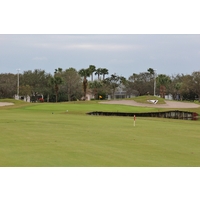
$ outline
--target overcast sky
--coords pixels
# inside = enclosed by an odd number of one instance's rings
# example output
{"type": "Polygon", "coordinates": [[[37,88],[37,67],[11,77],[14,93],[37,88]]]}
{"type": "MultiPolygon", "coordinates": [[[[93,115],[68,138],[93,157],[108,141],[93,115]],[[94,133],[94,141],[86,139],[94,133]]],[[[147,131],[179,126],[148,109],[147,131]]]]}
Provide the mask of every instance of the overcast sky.
{"type": "Polygon", "coordinates": [[[171,34],[115,34],[77,34],[73,35],[67,34],[31,34],[0,34],[0,73],[17,73],[16,69],[20,68],[21,73],[27,70],[42,69],[49,73],[53,73],[55,69],[59,67],[65,69],[72,67],[78,70],[82,68],[87,68],[90,64],[94,65],[98,68],[107,68],[110,74],[116,73],[117,75],[121,75],[127,78],[134,73],[146,72],[148,68],[156,69],[158,74],[164,73],[169,75],[181,73],[188,74],[200,70],[200,34],[193,35],[189,34],[184,35],[178,34],[175,35],[171,34]]]}
{"type": "Polygon", "coordinates": [[[49,73],[53,73],[56,68],[61,68],[65,69],[72,67],[78,70],[82,68],[86,68],[90,65],[94,65],[98,68],[107,68],[110,75],[114,73],[124,76],[127,78],[134,73],[146,72],[148,68],[156,69],[158,74],[174,75],[179,73],[190,74],[194,71],[200,70],[200,25],[198,27],[200,15],[198,3],[192,3],[169,0],[164,2],[157,0],[147,1],[149,0],[135,1],[126,0],[120,1],[111,1],[103,0],[97,3],[91,0],[66,2],[62,0],[54,1],[44,1],[34,0],[31,5],[24,0],[15,1],[4,1],[1,7],[0,18],[1,22],[0,37],[0,73],[16,73],[19,68],[21,73],[27,70],[41,69],[49,73]]]}

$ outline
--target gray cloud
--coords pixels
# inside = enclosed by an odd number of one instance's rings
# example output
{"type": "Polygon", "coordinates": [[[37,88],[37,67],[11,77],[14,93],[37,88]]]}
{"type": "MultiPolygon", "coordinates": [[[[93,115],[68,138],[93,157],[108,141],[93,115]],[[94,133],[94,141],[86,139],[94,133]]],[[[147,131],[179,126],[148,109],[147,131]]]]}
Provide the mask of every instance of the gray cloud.
{"type": "Polygon", "coordinates": [[[42,61],[43,60],[47,60],[47,58],[45,57],[34,57],[33,60],[37,60],[42,61]]]}
{"type": "Polygon", "coordinates": [[[53,73],[54,69],[58,67],[65,69],[72,66],[78,70],[81,68],[85,68],[92,64],[96,65],[96,67],[104,67],[109,69],[110,74],[115,73],[123,75],[127,77],[134,73],[145,72],[149,67],[157,69],[158,73],[172,74],[183,73],[191,73],[194,71],[200,70],[200,35],[172,35],[168,34],[158,35],[152,35],[126,34],[122,35],[114,34],[92,34],[60,35],[5,35],[0,35],[0,73],[10,72],[12,73],[16,73],[16,68],[20,68],[25,71],[26,70],[43,69],[48,72],[53,73]]]}

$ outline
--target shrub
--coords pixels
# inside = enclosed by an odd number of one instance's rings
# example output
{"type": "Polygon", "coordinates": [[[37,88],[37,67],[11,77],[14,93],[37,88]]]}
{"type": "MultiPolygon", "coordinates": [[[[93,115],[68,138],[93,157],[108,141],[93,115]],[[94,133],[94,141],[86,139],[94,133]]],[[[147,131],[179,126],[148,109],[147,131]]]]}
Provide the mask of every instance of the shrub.
{"type": "Polygon", "coordinates": [[[41,103],[45,101],[44,100],[43,98],[39,98],[39,100],[41,103]]]}

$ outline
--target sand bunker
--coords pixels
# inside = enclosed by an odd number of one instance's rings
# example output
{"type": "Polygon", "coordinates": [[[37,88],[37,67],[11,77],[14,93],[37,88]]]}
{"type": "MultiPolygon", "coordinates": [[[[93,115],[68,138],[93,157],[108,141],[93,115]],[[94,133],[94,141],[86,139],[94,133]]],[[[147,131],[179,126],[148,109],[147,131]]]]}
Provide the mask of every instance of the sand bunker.
{"type": "Polygon", "coordinates": [[[133,100],[112,100],[108,101],[101,102],[99,103],[108,104],[119,104],[123,105],[138,106],[147,107],[164,108],[199,108],[200,106],[200,105],[194,103],[190,103],[171,101],[165,100],[165,103],[167,104],[152,104],[138,103],[133,100]]]}
{"type": "Polygon", "coordinates": [[[6,106],[15,105],[12,103],[4,102],[0,102],[0,106],[6,106]]]}

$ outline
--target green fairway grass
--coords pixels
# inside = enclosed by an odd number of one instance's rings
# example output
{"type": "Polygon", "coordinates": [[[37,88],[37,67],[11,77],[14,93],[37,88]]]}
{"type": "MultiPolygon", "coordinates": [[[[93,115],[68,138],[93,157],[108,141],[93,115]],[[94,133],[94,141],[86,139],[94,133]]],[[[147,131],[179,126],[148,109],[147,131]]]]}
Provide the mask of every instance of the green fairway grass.
{"type": "MultiPolygon", "coordinates": [[[[19,101],[7,100],[3,100],[6,102],[14,102],[15,106],[0,107],[0,166],[22,166],[26,167],[30,166],[34,167],[39,166],[51,167],[49,166],[61,166],[65,167],[70,166],[115,166],[161,166],[200,166],[200,121],[189,121],[169,119],[147,118],[142,118],[136,117],[136,126],[133,127],[133,117],[118,117],[92,116],[86,115],[87,112],[96,111],[145,112],[152,112],[157,110],[154,108],[129,106],[121,105],[112,105],[100,104],[96,101],[86,102],[54,103],[28,103],[19,101]]],[[[199,113],[198,109],[194,110],[199,113]]]]}
{"type": "MultiPolygon", "coordinates": [[[[165,104],[165,103],[164,99],[159,97],[150,95],[145,95],[147,96],[140,96],[132,98],[130,98],[139,103],[147,103],[151,104],[153,103],[149,103],[148,100],[158,100],[157,104],[165,104]]],[[[130,100],[129,98],[128,100],[130,100]]]]}

